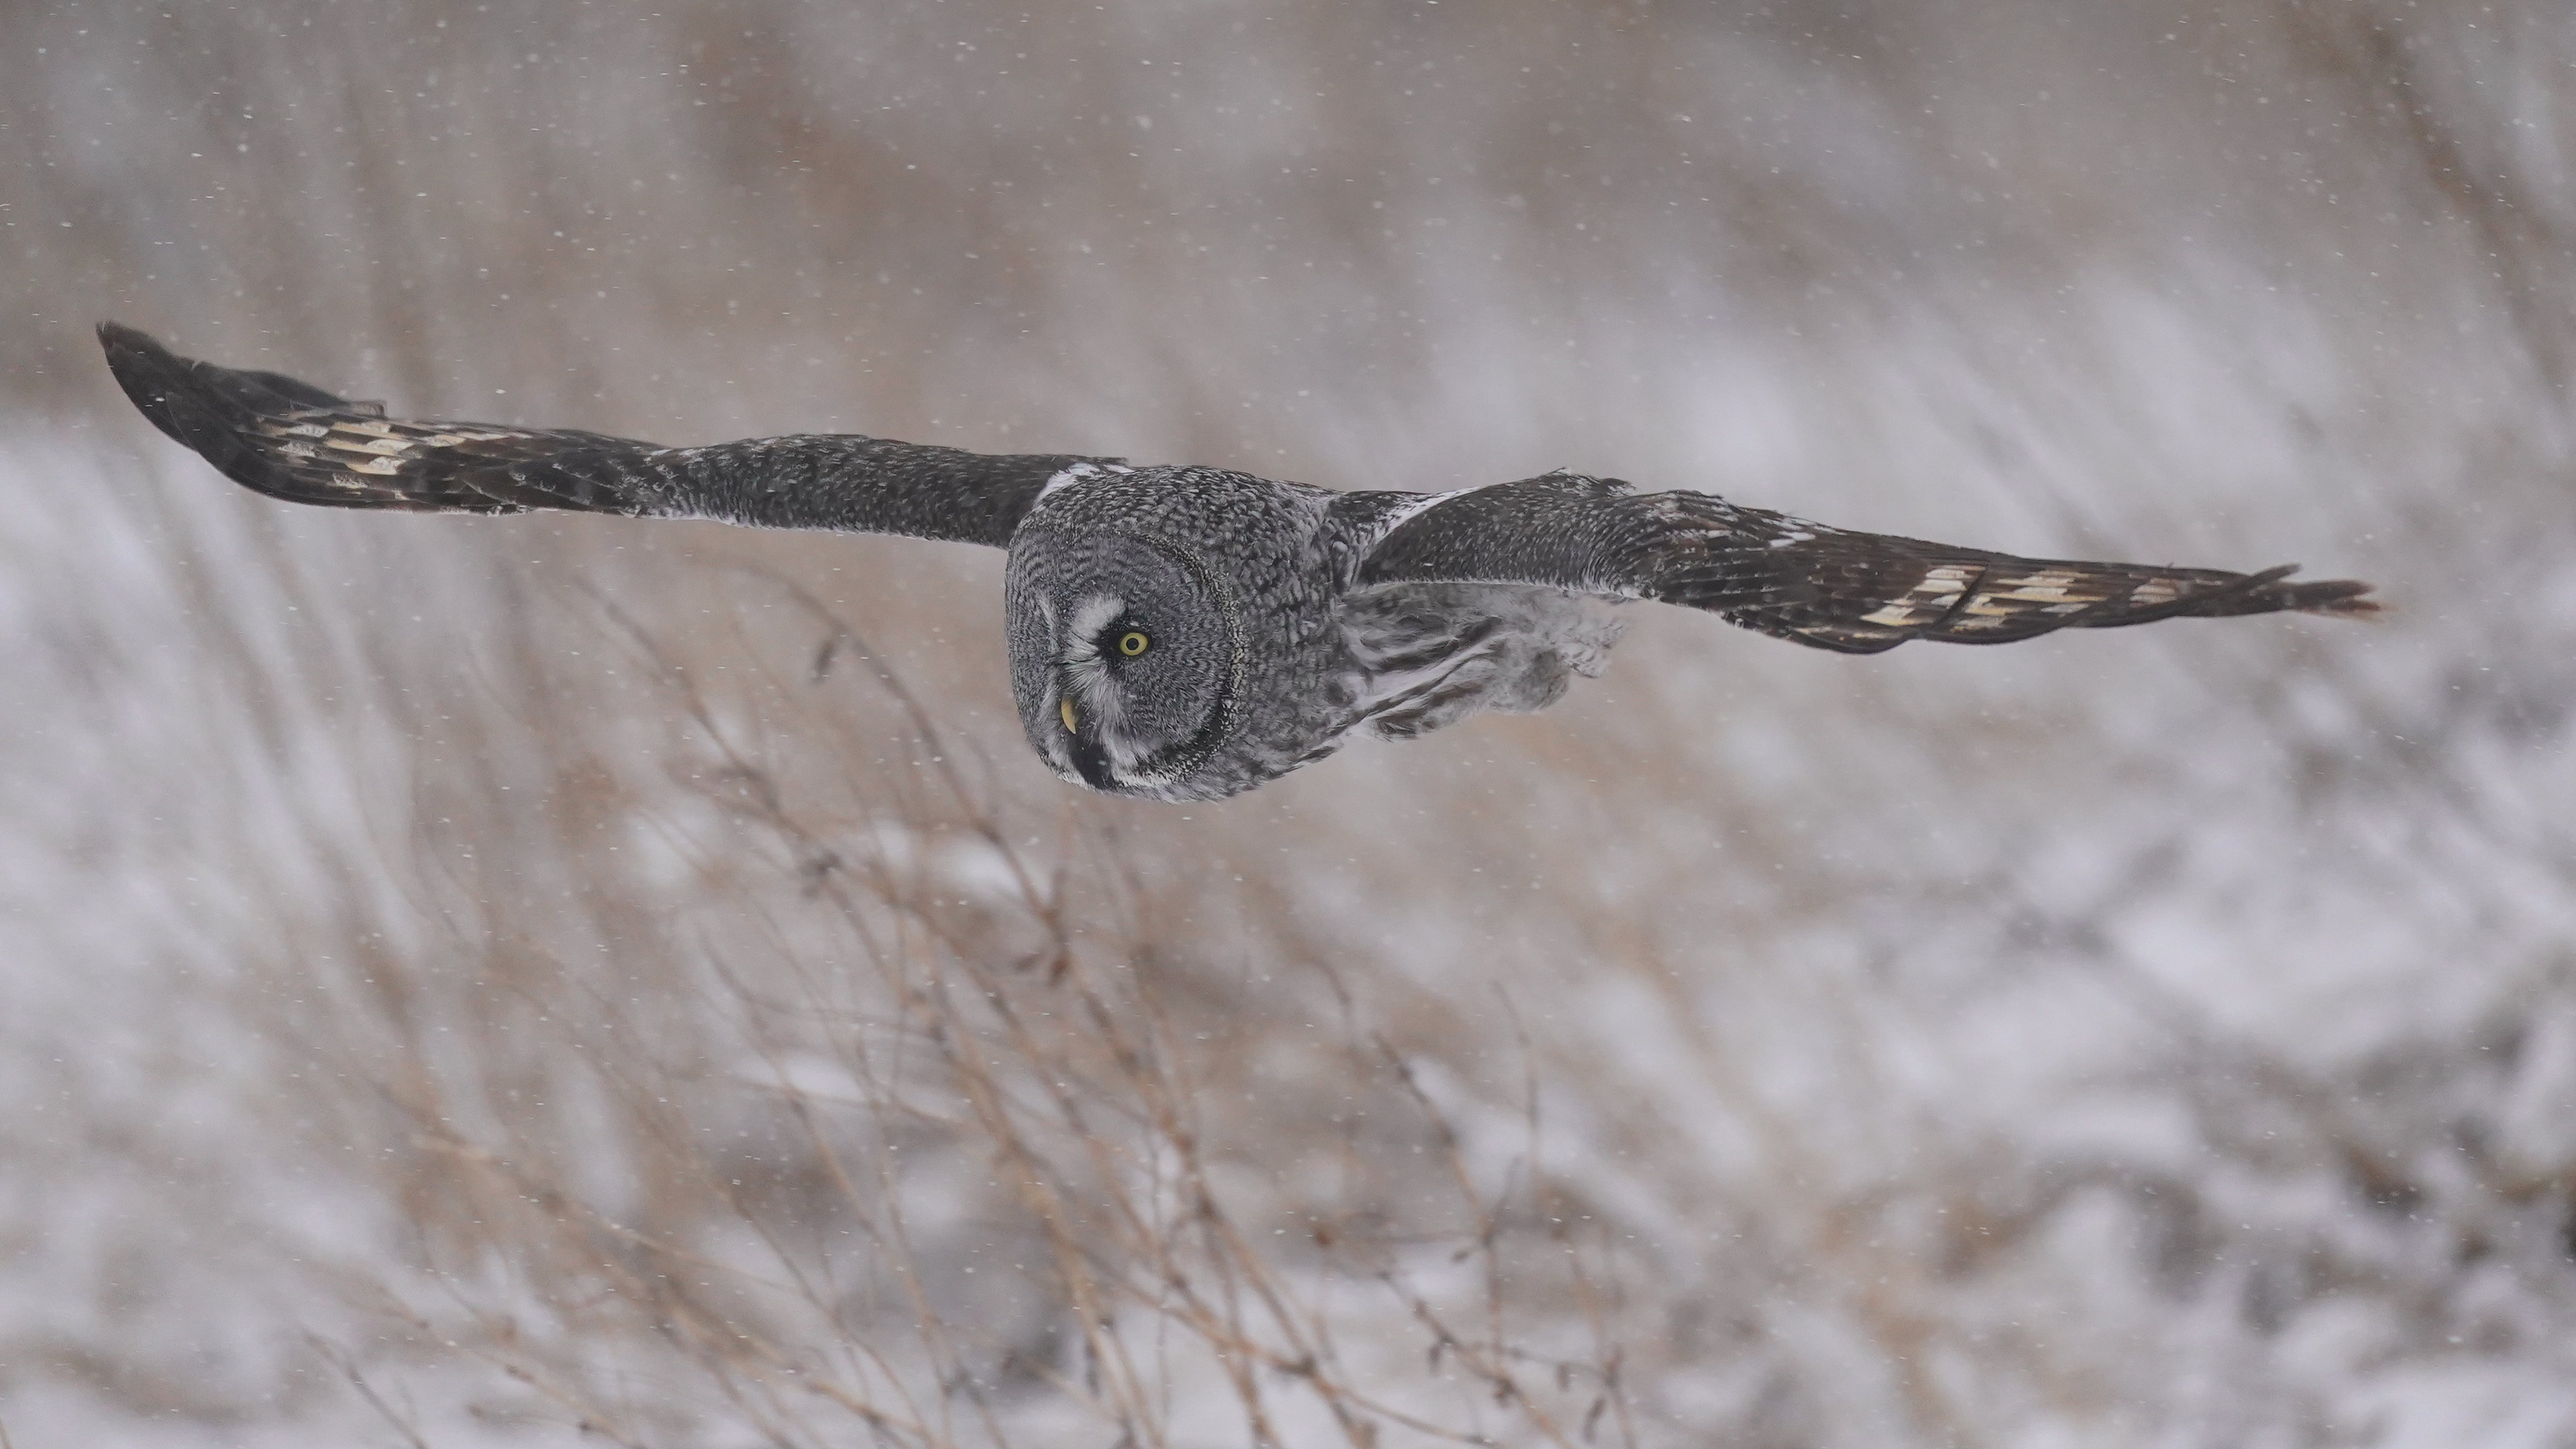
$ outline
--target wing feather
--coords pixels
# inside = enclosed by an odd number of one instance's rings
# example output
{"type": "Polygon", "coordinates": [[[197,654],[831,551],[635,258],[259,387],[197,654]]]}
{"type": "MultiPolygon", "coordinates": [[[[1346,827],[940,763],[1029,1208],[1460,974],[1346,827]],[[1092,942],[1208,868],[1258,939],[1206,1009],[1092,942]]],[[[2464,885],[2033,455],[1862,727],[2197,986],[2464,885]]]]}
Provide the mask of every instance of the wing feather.
{"type": "Polygon", "coordinates": [[[713,519],[756,526],[885,533],[1003,546],[1049,480],[1084,465],[1111,466],[1118,460],[1064,455],[988,455],[856,435],[797,435],[681,449],[583,431],[467,422],[388,419],[381,403],[349,401],[282,374],[228,369],[177,356],[140,331],[109,322],[98,329],[111,370],[126,394],[154,425],[246,487],[283,500],[331,506],[499,514],[545,509],[713,519]]]}
{"type": "Polygon", "coordinates": [[[2368,584],[2350,580],[2290,582],[2294,564],[2251,573],[2110,562],[2040,559],[1832,527],[1698,493],[1634,494],[1618,481],[1554,474],[1414,504],[1362,505],[1391,522],[1357,557],[1354,585],[1437,580],[1542,584],[1705,609],[1745,627],[1811,646],[1848,653],[1876,653],[1916,638],[1958,643],[2007,643],[2064,628],[2119,627],[2175,617],[2213,617],[2285,611],[2355,616],[2377,611],[2368,584]]]}

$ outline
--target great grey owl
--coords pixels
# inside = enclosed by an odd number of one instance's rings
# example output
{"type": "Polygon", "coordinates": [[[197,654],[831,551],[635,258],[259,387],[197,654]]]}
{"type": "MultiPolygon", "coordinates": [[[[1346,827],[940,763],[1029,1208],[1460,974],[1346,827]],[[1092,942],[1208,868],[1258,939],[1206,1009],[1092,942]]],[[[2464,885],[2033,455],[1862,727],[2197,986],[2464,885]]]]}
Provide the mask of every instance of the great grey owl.
{"type": "Polygon", "coordinates": [[[1336,492],[1206,466],[1136,466],[1104,456],[988,455],[854,435],[796,435],[678,449],[581,431],[387,419],[381,404],[348,401],[289,377],[184,360],[132,328],[106,323],[98,331],[117,382],[154,425],[240,483],[277,499],[341,506],[482,513],[561,509],[973,542],[1008,549],[1005,605],[1013,692],[1028,740],[1059,776],[1104,792],[1182,802],[1232,796],[1324,756],[1358,732],[1407,739],[1486,709],[1536,711],[1603,666],[1620,630],[1609,606],[1637,598],[1704,609],[1753,630],[1828,650],[1874,654],[1914,638],[1996,644],[2060,629],[2282,611],[2358,615],[2376,608],[2360,581],[2288,582],[2289,565],[2253,573],[2030,558],[1832,528],[1696,492],[1635,493],[1627,482],[1562,472],[1448,493],[1336,492]]]}

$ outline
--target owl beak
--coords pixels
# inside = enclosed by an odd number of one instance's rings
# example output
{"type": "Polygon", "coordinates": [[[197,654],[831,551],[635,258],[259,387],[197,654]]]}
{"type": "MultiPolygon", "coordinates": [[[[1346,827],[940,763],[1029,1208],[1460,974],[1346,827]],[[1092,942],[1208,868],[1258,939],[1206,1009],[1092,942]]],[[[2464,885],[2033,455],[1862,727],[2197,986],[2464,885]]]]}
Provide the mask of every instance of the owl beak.
{"type": "Polygon", "coordinates": [[[1073,770],[1090,788],[1109,793],[1118,793],[1118,786],[1112,774],[1104,744],[1096,738],[1086,738],[1081,731],[1082,718],[1073,702],[1071,680],[1063,680],[1059,699],[1058,716],[1068,735],[1067,751],[1073,770]]]}

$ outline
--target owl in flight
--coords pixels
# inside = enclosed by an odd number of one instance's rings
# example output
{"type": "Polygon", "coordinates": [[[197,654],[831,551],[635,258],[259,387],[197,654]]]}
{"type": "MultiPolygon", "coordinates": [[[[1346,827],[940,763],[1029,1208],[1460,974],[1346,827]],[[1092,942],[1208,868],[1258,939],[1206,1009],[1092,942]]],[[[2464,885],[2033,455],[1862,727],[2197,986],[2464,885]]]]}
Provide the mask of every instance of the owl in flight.
{"type": "Polygon", "coordinates": [[[1598,675],[1620,630],[1608,606],[1637,598],[1707,610],[1749,629],[1836,652],[1874,654],[1912,639],[1998,644],[2057,630],[2284,611],[2361,616],[2377,608],[2361,581],[2289,582],[2294,565],[2253,572],[2048,560],[1837,529],[1695,492],[1636,493],[1627,482],[1563,472],[1446,493],[1339,492],[1218,469],[1067,455],[988,455],[856,435],[794,435],[678,449],[582,431],[388,419],[380,403],[350,402],[290,377],[181,359],[140,331],[110,323],[98,329],[115,379],[152,424],[244,486],[282,500],[335,506],[503,514],[539,508],[714,520],[765,527],[896,534],[1006,548],[1005,612],[1013,692],[1028,741],[1060,777],[1108,793],[1176,801],[1230,797],[1327,755],[1358,732],[1408,739],[1488,708],[1530,712],[1554,702],[1575,675],[1598,675]]]}

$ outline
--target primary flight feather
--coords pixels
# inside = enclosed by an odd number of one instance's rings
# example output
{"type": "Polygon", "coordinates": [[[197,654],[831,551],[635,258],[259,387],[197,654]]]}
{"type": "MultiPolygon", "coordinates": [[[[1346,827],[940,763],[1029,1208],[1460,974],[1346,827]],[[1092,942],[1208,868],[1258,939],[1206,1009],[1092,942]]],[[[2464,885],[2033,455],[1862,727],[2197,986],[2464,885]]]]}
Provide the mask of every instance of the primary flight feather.
{"type": "Polygon", "coordinates": [[[1624,481],[1564,473],[1442,494],[1339,492],[1200,466],[1141,466],[1085,455],[987,455],[855,435],[797,435],[680,449],[581,431],[394,419],[290,377],[182,359],[137,330],[108,322],[98,332],[119,386],[154,425],[243,485],[278,499],[335,506],[485,513],[561,509],[973,542],[1007,549],[1006,615],[1014,697],[1031,745],[1061,777],[1109,793],[1185,801],[1234,795],[1328,754],[1359,731],[1406,739],[1485,709],[1536,710],[1558,699],[1574,675],[1597,675],[1620,631],[1607,606],[1635,598],[1706,609],[1747,628],[1840,653],[1876,653],[1913,639],[1996,644],[2057,630],[2284,611],[2360,616],[2376,610],[2365,582],[2291,582],[2292,565],[2252,573],[2024,557],[1828,527],[1696,492],[1638,494],[1624,481]]]}

